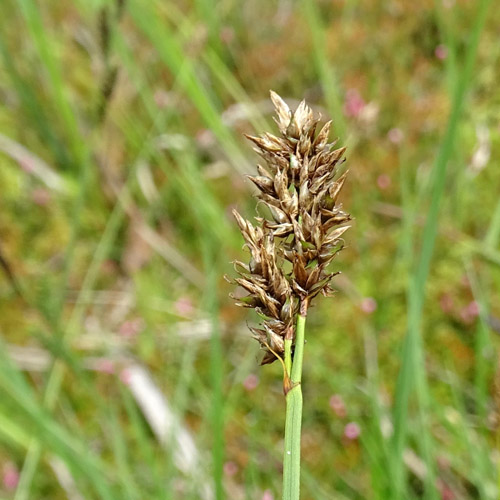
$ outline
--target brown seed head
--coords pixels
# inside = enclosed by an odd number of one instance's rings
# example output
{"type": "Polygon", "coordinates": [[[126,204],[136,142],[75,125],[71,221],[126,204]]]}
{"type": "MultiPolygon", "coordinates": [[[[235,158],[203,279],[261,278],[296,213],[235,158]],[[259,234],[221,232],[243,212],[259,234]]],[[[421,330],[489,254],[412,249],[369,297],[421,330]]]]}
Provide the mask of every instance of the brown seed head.
{"type": "Polygon", "coordinates": [[[333,149],[333,144],[327,143],[331,122],[327,122],[317,134],[316,130],[320,120],[315,118],[311,109],[302,100],[294,114],[278,94],[271,91],[271,97],[277,113],[276,122],[281,133],[279,137],[266,133],[259,137],[247,136],[257,147],[257,151],[266,162],[266,166],[257,166],[258,176],[248,176],[258,190],[257,198],[268,208],[269,216],[256,218],[259,226],[255,227],[235,212],[235,216],[252,257],[248,266],[241,263],[236,264],[240,277],[234,280],[250,293],[247,297],[238,300],[239,305],[254,307],[263,318],[261,329],[250,329],[266,351],[263,363],[272,362],[275,358],[270,349],[280,355],[283,353],[283,339],[294,327],[294,321],[300,302],[308,301],[321,292],[326,295],[331,291],[329,284],[335,274],[326,269],[343,245],[342,235],[350,227],[345,225],[351,219],[337,201],[347,173],[338,176],[338,167],[343,161],[345,148],[333,149]],[[285,259],[292,264],[292,271],[286,275],[282,269],[285,259]]]}

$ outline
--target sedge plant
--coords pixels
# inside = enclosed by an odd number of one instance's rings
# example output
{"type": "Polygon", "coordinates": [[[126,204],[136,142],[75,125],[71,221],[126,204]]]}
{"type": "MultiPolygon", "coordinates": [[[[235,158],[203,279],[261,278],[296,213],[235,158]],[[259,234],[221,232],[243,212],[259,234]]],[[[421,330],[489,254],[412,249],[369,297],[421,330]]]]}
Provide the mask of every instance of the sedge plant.
{"type": "Polygon", "coordinates": [[[264,352],[261,364],[269,364],[279,359],[283,367],[284,391],[286,399],[286,416],[284,449],[283,500],[298,500],[300,495],[300,448],[303,399],[301,386],[306,318],[311,301],[319,294],[331,295],[330,281],[337,273],[330,270],[329,265],[343,246],[342,234],[350,227],[346,223],[351,219],[337,201],[347,173],[339,175],[339,168],[346,148],[335,149],[328,141],[331,122],[327,122],[317,133],[320,118],[315,118],[311,109],[302,101],[294,113],[276,93],[271,91],[271,98],[275,107],[280,137],[267,133],[259,137],[247,136],[256,146],[256,150],[265,162],[265,166],[257,165],[258,176],[248,176],[258,190],[257,198],[266,208],[266,214],[255,218],[256,224],[246,220],[237,211],[233,212],[250,254],[249,263],[235,261],[235,269],[239,276],[231,281],[246,291],[246,296],[234,297],[238,305],[255,309],[261,319],[259,327],[250,327],[253,336],[260,344],[264,352]]]}

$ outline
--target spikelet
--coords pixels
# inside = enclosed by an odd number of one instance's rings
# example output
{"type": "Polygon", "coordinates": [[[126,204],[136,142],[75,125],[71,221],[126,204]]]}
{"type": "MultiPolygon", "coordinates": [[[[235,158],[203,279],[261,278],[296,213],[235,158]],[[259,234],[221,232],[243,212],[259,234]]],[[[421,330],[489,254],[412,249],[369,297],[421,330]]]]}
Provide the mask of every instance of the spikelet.
{"type": "Polygon", "coordinates": [[[258,190],[257,198],[268,208],[269,217],[257,217],[258,226],[254,226],[234,211],[236,219],[251,255],[250,264],[234,263],[240,277],[233,281],[244,288],[249,295],[236,301],[239,305],[255,308],[262,318],[261,328],[251,328],[255,338],[259,341],[265,353],[262,364],[270,363],[283,354],[284,337],[294,338],[294,324],[300,303],[307,303],[319,293],[327,295],[332,291],[328,284],[336,273],[328,271],[328,266],[343,246],[342,234],[350,227],[345,224],[351,219],[337,202],[347,172],[338,177],[338,167],[343,161],[345,148],[335,149],[327,142],[332,122],[328,122],[316,133],[320,119],[315,118],[311,109],[302,100],[294,114],[279,95],[271,91],[271,97],[277,113],[276,122],[281,134],[279,138],[267,132],[260,137],[246,136],[257,146],[256,150],[265,161],[265,166],[257,165],[258,176],[248,176],[258,190]],[[285,261],[292,263],[292,271],[286,274],[282,268],[285,261]]]}

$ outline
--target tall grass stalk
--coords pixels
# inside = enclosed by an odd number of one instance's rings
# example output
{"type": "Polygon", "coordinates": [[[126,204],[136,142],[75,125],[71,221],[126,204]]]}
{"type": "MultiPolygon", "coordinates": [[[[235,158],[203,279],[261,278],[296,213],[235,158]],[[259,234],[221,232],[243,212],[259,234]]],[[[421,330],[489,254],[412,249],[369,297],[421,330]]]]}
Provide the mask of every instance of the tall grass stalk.
{"type": "Polygon", "coordinates": [[[311,110],[303,101],[293,114],[279,95],[271,92],[281,136],[277,137],[268,133],[260,137],[248,137],[257,145],[257,152],[266,160],[266,167],[258,166],[258,176],[248,176],[259,190],[257,197],[269,210],[270,218],[258,217],[256,226],[235,211],[234,214],[251,255],[249,265],[236,260],[235,267],[239,275],[233,282],[248,291],[247,297],[237,297],[237,305],[255,309],[262,319],[260,328],[249,328],[265,352],[261,364],[269,364],[279,359],[283,367],[283,387],[286,400],[286,409],[283,487],[283,500],[298,500],[300,496],[301,425],[303,402],[301,385],[305,337],[305,323],[309,302],[320,292],[327,296],[330,292],[329,283],[335,274],[326,269],[342,246],[341,235],[349,228],[345,224],[351,217],[342,211],[337,199],[345,179],[345,174],[338,176],[336,167],[341,163],[345,148],[334,150],[328,142],[330,121],[316,134],[317,122],[311,110]],[[291,271],[284,271],[286,261],[291,267],[291,271]]]}
{"type": "MultiPolygon", "coordinates": [[[[303,398],[301,384],[302,376],[303,354],[305,342],[305,328],[307,309],[307,304],[305,301],[297,318],[295,346],[295,353],[290,378],[291,386],[286,395],[286,413],[283,466],[283,500],[292,500],[299,499],[300,495],[300,472],[301,450],[301,431],[303,398]]],[[[291,340],[285,340],[285,357],[290,359],[292,343],[291,340]]]]}
{"type": "Polygon", "coordinates": [[[430,403],[427,380],[425,372],[424,353],[422,337],[422,313],[425,300],[425,290],[438,229],[439,211],[445,189],[447,166],[453,151],[460,118],[465,98],[471,79],[480,36],[484,26],[489,5],[492,0],[482,0],[479,4],[476,17],[465,57],[464,67],[454,88],[451,110],[446,130],[434,164],[432,175],[432,187],[430,205],[422,236],[422,247],[413,273],[411,277],[408,294],[408,316],[407,333],[403,346],[402,365],[398,380],[394,413],[394,433],[393,492],[394,498],[399,499],[405,497],[405,466],[403,460],[403,452],[406,441],[408,421],[408,406],[411,392],[415,386],[419,405],[420,419],[424,429],[421,442],[428,471],[426,478],[426,489],[428,497],[437,498],[431,436],[428,430],[427,416],[430,403]]]}

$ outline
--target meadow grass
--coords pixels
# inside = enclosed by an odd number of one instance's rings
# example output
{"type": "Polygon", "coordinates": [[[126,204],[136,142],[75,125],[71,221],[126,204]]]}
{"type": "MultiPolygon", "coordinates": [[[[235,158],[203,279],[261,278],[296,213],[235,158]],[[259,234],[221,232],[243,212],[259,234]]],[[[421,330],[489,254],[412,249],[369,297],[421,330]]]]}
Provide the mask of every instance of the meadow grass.
{"type": "Polygon", "coordinates": [[[319,300],[308,316],[303,379],[302,497],[318,499],[498,498],[499,490],[494,393],[499,306],[500,216],[498,158],[498,14],[489,0],[415,4],[376,2],[247,3],[197,1],[190,3],[95,0],[68,4],[6,0],[0,28],[0,135],[0,442],[0,497],[7,499],[178,499],[280,499],[284,412],[280,366],[258,367],[258,349],[248,336],[246,322],[255,319],[234,308],[222,275],[231,272],[230,261],[241,257],[241,240],[230,208],[253,214],[252,189],[241,178],[258,161],[241,134],[273,130],[267,91],[275,89],[291,104],[304,99],[333,122],[333,135],[348,146],[349,177],[342,200],[356,221],[346,238],[348,249],[336,263],[344,273],[333,281],[338,291],[333,300],[319,300]],[[133,374],[136,366],[144,368],[169,403],[163,438],[136,395],[133,374]],[[116,83],[103,104],[102,92],[116,68],[116,83]],[[352,438],[345,426],[357,423],[360,435],[352,438]],[[333,394],[344,406],[329,405],[333,394]]]}

